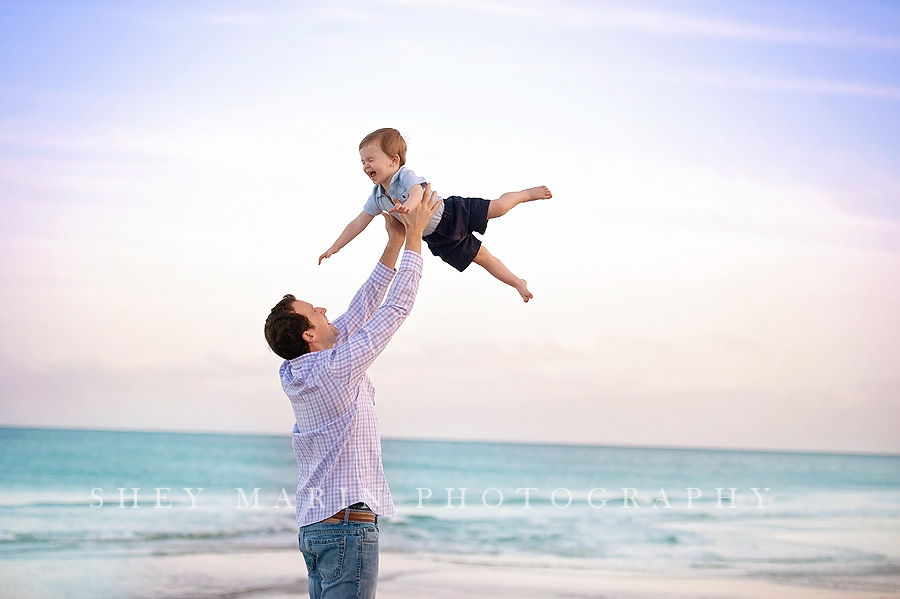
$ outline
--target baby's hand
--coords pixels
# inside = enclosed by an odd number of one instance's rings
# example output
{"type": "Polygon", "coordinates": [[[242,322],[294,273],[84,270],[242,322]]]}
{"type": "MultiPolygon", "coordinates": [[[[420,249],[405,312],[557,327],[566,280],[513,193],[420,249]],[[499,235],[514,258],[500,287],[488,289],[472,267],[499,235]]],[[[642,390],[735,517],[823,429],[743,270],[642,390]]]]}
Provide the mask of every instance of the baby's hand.
{"type": "Polygon", "coordinates": [[[330,248],[318,258],[318,264],[321,265],[323,259],[329,258],[334,254],[337,252],[331,248],[330,248]]]}
{"type": "Polygon", "coordinates": [[[402,214],[410,214],[410,209],[402,204],[398,199],[392,199],[394,206],[388,213],[389,214],[397,213],[402,214]]]}

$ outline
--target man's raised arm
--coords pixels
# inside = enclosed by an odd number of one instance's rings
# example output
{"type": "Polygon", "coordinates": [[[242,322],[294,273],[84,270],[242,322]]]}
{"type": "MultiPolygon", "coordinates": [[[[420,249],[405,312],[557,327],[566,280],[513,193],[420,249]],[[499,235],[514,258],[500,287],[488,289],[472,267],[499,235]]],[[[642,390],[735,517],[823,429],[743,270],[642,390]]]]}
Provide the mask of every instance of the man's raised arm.
{"type": "Polygon", "coordinates": [[[335,320],[333,324],[341,331],[335,345],[339,345],[345,342],[348,337],[354,334],[372,315],[381,303],[395,273],[393,269],[404,242],[405,236],[404,225],[392,217],[385,215],[385,225],[388,235],[388,240],[379,262],[369,277],[356,293],[345,313],[335,320]]]}
{"type": "Polygon", "coordinates": [[[426,191],[426,199],[410,214],[399,215],[405,226],[405,250],[399,268],[384,302],[366,323],[340,347],[335,345],[331,367],[333,375],[344,377],[349,381],[360,377],[383,350],[411,310],[417,293],[422,266],[421,252],[422,234],[440,203],[428,187],[426,191]]]}

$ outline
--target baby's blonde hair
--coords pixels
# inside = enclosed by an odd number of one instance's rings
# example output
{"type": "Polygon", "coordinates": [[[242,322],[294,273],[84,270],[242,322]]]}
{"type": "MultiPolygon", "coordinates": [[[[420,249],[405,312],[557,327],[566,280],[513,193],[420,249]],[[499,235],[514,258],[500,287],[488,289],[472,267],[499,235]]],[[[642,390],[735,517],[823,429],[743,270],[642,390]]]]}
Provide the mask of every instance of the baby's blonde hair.
{"type": "Polygon", "coordinates": [[[359,145],[360,149],[372,142],[377,141],[381,150],[389,157],[399,156],[401,166],[405,165],[406,159],[407,143],[397,130],[392,128],[381,128],[369,134],[363,138],[359,145]]]}

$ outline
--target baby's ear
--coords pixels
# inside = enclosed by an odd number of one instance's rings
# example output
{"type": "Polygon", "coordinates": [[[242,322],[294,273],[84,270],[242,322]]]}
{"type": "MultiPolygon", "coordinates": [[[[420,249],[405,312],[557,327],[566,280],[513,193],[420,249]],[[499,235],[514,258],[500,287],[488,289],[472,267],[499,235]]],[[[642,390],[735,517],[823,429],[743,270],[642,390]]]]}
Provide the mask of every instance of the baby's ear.
{"type": "Polygon", "coordinates": [[[400,158],[398,154],[395,154],[391,159],[391,163],[394,164],[399,164],[400,160],[400,158]]]}

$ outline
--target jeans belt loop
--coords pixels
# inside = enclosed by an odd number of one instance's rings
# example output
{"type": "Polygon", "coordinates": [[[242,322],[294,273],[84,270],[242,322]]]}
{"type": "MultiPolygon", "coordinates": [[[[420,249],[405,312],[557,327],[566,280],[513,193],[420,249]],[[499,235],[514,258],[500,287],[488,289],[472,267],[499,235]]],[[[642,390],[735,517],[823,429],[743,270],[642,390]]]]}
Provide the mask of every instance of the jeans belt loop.
{"type": "Polygon", "coordinates": [[[344,516],[342,524],[345,526],[347,526],[349,522],[350,512],[350,511],[349,507],[348,507],[344,509],[344,516]]]}

